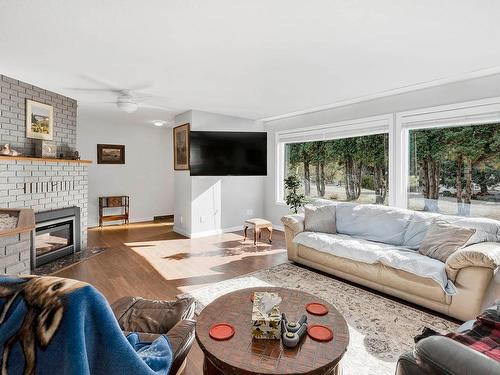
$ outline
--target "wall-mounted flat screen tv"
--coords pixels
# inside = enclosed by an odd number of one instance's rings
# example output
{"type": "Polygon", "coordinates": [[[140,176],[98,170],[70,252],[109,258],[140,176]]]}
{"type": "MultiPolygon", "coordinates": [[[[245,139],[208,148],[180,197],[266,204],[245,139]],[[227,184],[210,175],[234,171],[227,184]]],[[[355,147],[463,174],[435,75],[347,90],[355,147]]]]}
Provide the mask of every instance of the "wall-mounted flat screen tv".
{"type": "Polygon", "coordinates": [[[267,175],[267,133],[263,132],[230,132],[208,131],[190,131],[190,174],[193,176],[225,176],[229,175],[238,176],[252,175],[257,176],[261,175],[263,176],[267,175]]]}

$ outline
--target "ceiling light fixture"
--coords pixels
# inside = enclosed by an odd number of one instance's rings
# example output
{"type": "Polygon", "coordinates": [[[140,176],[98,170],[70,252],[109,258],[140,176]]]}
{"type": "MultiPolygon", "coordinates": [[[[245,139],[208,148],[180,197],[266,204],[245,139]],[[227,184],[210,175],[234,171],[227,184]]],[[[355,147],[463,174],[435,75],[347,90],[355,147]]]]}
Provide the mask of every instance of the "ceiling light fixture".
{"type": "Polygon", "coordinates": [[[160,127],[164,125],[165,123],[165,121],[159,120],[155,120],[153,123],[155,126],[160,127]]]}

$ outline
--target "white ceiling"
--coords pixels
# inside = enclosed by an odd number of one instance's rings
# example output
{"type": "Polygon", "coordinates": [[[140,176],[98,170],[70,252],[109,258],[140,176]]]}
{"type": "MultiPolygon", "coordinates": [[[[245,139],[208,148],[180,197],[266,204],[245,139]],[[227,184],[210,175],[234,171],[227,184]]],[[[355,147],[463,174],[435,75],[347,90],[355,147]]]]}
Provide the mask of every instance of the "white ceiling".
{"type": "Polygon", "coordinates": [[[164,98],[151,103],[179,110],[196,109],[255,119],[273,116],[371,95],[390,90],[500,66],[500,0],[476,0],[342,0],[309,1],[301,0],[213,0],[209,1],[183,0],[178,1],[100,0],[0,0],[0,73],[14,77],[75,98],[83,103],[112,100],[112,96],[100,93],[91,94],[73,91],[70,87],[97,87],[87,76],[121,87],[152,84],[147,92],[164,98]]]}

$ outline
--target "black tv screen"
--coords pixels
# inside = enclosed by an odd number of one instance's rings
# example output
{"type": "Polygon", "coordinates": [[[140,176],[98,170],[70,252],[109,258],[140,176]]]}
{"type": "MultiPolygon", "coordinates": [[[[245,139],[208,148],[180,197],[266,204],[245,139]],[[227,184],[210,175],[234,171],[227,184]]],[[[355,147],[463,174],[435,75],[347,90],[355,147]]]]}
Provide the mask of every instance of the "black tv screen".
{"type": "Polygon", "coordinates": [[[232,175],[236,176],[251,175],[267,175],[267,133],[263,132],[230,132],[208,131],[190,131],[190,174],[193,176],[221,176],[232,175]]]}

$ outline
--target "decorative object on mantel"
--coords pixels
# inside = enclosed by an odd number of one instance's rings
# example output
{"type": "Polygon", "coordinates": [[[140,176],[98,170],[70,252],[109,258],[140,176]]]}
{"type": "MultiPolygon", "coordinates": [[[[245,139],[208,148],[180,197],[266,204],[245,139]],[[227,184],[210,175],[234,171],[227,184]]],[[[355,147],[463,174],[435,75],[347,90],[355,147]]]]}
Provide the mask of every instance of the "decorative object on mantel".
{"type": "Polygon", "coordinates": [[[50,158],[56,158],[57,156],[57,150],[55,142],[41,139],[36,141],[35,146],[35,157],[50,158]]]}
{"type": "Polygon", "coordinates": [[[124,145],[97,144],[97,158],[98,164],[125,164],[125,145],[124,145]]]}
{"type": "Polygon", "coordinates": [[[26,137],[34,139],[53,140],[53,108],[52,106],[27,99],[26,102],[26,137]]]}
{"type": "Polygon", "coordinates": [[[79,151],[76,150],[72,152],[71,159],[74,160],[80,160],[80,156],[79,151]]]}
{"type": "Polygon", "coordinates": [[[0,155],[7,156],[19,156],[22,154],[17,151],[11,148],[10,149],[10,144],[6,144],[0,148],[0,155]]]}
{"type": "Polygon", "coordinates": [[[99,226],[103,228],[103,222],[108,221],[112,221],[123,220],[125,224],[129,224],[129,196],[111,196],[109,197],[99,197],[99,226]],[[122,213],[116,214],[105,215],[104,212],[107,209],[118,209],[120,208],[122,209],[122,213]]]}
{"type": "Polygon", "coordinates": [[[173,139],[174,161],[174,170],[189,170],[189,139],[190,125],[191,124],[188,123],[178,126],[173,129],[173,139]]]}

